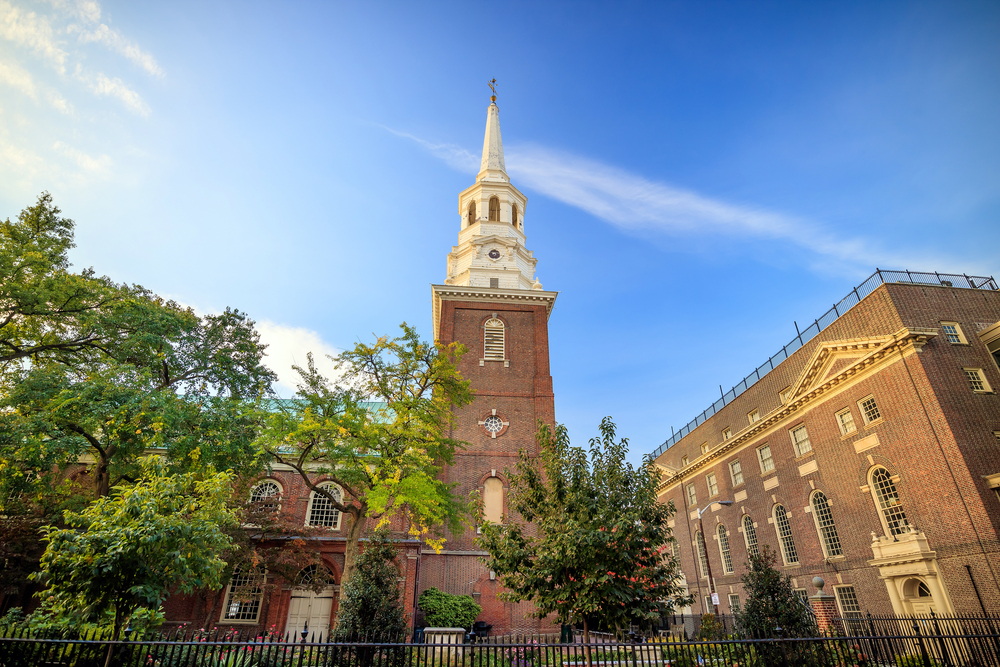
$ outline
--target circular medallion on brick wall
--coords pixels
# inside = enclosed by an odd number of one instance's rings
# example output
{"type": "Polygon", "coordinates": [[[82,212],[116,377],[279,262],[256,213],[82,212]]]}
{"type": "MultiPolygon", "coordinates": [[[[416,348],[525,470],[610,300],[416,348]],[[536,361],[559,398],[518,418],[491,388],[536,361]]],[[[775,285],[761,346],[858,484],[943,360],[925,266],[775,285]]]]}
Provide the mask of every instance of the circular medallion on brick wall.
{"type": "Polygon", "coordinates": [[[502,414],[498,413],[496,409],[493,409],[485,415],[478,423],[491,438],[495,438],[505,433],[509,426],[509,422],[502,414]]]}

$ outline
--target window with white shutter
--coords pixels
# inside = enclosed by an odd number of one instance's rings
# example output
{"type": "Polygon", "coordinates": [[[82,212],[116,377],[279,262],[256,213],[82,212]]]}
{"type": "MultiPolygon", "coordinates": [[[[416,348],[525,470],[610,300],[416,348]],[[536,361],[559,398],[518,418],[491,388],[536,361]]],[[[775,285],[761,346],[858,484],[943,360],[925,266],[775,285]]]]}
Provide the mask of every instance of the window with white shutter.
{"type": "Polygon", "coordinates": [[[497,360],[501,361],[505,359],[505,329],[504,324],[499,318],[491,318],[484,324],[484,359],[489,360],[497,360]]]}

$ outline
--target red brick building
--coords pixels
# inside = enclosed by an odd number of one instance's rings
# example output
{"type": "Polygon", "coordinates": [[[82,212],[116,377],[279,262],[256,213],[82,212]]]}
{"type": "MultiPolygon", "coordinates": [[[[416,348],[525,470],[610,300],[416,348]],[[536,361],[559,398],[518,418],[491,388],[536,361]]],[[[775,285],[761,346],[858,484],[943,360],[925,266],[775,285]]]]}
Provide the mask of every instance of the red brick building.
{"type": "Polygon", "coordinates": [[[803,595],[815,593],[810,582],[815,575],[826,579],[842,613],[997,613],[1000,607],[1000,397],[1000,292],[994,279],[881,271],[654,453],[664,475],[660,498],[678,507],[674,528],[687,585],[696,600],[692,613],[712,612],[706,569],[710,565],[719,597],[719,613],[729,613],[743,595],[739,579],[745,571],[748,551],[768,545],[779,555],[779,564],[803,595]],[[698,531],[700,509],[705,537],[698,531]]]}
{"type": "MultiPolygon", "coordinates": [[[[456,493],[461,499],[478,490],[484,499],[486,520],[499,521],[506,511],[507,480],[503,470],[513,465],[521,448],[534,449],[538,421],[554,426],[554,398],[549,366],[547,322],[557,295],[544,290],[534,274],[536,261],[525,246],[526,197],[511,184],[505,170],[497,104],[489,105],[481,169],[474,184],[459,195],[459,242],[448,255],[446,284],[432,286],[434,338],[444,343],[462,342],[468,351],[458,367],[477,394],[473,403],[457,412],[451,436],[470,444],[444,473],[447,481],[457,483],[456,493]]],[[[171,598],[166,605],[168,620],[246,629],[250,627],[296,633],[306,627],[323,632],[335,622],[348,519],[309,492],[295,471],[275,465],[272,473],[253,489],[260,498],[281,498],[281,516],[292,524],[326,527],[325,535],[309,538],[310,547],[318,551],[333,583],[319,594],[270,575],[258,594],[233,600],[233,586],[256,588],[242,573],[220,594],[171,598]]],[[[485,554],[474,546],[476,527],[463,534],[450,535],[440,553],[417,541],[402,540],[404,564],[400,585],[405,595],[405,608],[413,615],[418,594],[431,586],[450,593],[472,595],[484,609],[479,619],[493,626],[493,633],[534,631],[551,625],[529,617],[533,607],[498,601],[499,585],[480,561],[485,554]]],[[[299,578],[310,579],[308,571],[299,578]]]]}
{"type": "MultiPolygon", "coordinates": [[[[456,455],[455,462],[446,472],[447,481],[458,483],[456,492],[461,498],[477,490],[484,498],[486,520],[499,521],[506,511],[507,480],[503,470],[513,466],[520,449],[536,452],[535,434],[540,421],[554,427],[554,397],[549,365],[548,322],[557,294],[543,289],[533,272],[537,261],[526,247],[526,197],[511,184],[505,168],[496,97],[489,106],[481,167],[474,184],[459,194],[459,238],[448,257],[445,285],[432,285],[434,337],[443,343],[461,342],[468,350],[458,369],[477,393],[474,402],[456,413],[453,436],[471,445],[456,455]]],[[[484,555],[474,544],[475,530],[451,536],[440,554],[423,549],[419,590],[433,586],[450,593],[472,595],[484,609],[479,619],[493,626],[493,632],[532,631],[549,626],[529,616],[532,606],[498,601],[499,586],[481,560],[484,555]]]]}

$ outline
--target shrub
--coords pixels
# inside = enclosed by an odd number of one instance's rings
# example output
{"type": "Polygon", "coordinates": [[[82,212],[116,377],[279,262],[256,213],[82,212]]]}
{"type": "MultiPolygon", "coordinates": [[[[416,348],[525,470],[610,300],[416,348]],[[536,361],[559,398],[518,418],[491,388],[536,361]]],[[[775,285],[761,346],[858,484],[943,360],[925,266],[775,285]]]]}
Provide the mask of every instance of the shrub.
{"type": "Polygon", "coordinates": [[[342,590],[337,622],[336,635],[341,639],[365,637],[371,640],[390,642],[401,642],[406,632],[407,624],[406,614],[403,609],[398,582],[400,572],[397,564],[398,552],[385,531],[380,530],[371,535],[363,551],[356,561],[356,568],[353,575],[342,590]]]}
{"type": "Polygon", "coordinates": [[[460,627],[470,631],[477,616],[482,612],[482,608],[473,599],[470,595],[452,595],[433,587],[422,592],[418,600],[419,607],[424,611],[426,624],[431,627],[460,627]]]}

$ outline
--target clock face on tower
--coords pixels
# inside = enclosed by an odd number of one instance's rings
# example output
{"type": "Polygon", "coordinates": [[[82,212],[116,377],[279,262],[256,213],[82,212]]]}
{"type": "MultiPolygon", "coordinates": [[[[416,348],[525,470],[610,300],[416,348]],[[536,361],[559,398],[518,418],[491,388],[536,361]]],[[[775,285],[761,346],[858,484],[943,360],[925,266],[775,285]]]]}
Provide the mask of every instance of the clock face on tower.
{"type": "Polygon", "coordinates": [[[489,258],[495,260],[499,259],[501,255],[499,251],[496,249],[491,249],[488,254],[489,258]]]}

